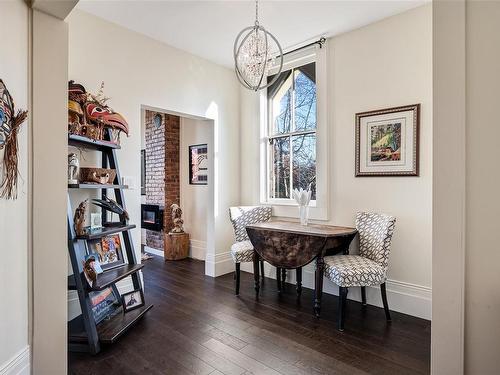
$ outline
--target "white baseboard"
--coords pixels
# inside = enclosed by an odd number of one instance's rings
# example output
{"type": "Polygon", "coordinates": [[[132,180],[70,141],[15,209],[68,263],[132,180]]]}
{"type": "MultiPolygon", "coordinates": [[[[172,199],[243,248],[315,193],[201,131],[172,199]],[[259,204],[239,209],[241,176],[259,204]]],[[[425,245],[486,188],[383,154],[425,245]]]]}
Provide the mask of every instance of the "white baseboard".
{"type": "Polygon", "coordinates": [[[233,260],[229,251],[217,254],[206,253],[205,272],[207,276],[217,277],[230,272],[234,271],[234,264],[233,260]]]}
{"type": "Polygon", "coordinates": [[[190,248],[189,257],[195,259],[201,260],[205,260],[206,256],[206,248],[207,246],[206,241],[191,239],[190,242],[190,248]]]}
{"type": "MultiPolygon", "coordinates": [[[[73,319],[81,314],[81,310],[78,298],[77,291],[71,289],[68,293],[68,321],[73,319]]],[[[133,290],[133,285],[131,277],[127,277],[116,284],[117,287],[120,294],[128,292],[133,290]]]]}
{"type": "MultiPolygon", "coordinates": [[[[424,319],[431,320],[432,290],[430,287],[417,285],[400,281],[388,279],[386,283],[387,295],[389,306],[391,310],[403,313],[424,319]]],[[[379,287],[367,287],[366,291],[367,297],[367,303],[371,305],[382,307],[381,295],[379,287]]],[[[303,286],[309,288],[314,289],[314,266],[311,264],[303,268],[303,286]]],[[[338,295],[338,287],[334,284],[325,278],[324,283],[323,292],[329,294],[338,295]]],[[[361,295],[360,288],[350,288],[348,298],[352,300],[361,301],[361,295]]],[[[275,268],[265,262],[265,276],[276,279],[275,268]]],[[[247,272],[253,273],[253,264],[249,263],[242,263],[241,269],[247,272]]],[[[287,282],[295,283],[295,271],[287,271],[287,282]]]]}
{"type": "Polygon", "coordinates": [[[1,365],[0,370],[0,375],[30,375],[30,348],[28,344],[26,347],[16,354],[13,358],[9,360],[5,363],[1,365]]]}
{"type": "Polygon", "coordinates": [[[160,250],[155,249],[145,245],[144,247],[144,251],[148,253],[162,257],[164,257],[164,252],[160,250]]]}

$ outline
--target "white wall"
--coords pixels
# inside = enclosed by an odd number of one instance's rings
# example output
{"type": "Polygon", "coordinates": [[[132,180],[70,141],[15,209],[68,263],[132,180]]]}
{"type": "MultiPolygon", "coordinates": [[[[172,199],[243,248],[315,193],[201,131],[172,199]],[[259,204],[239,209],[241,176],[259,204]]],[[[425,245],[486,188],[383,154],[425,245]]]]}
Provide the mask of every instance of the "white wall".
{"type": "Polygon", "coordinates": [[[66,264],[68,255],[67,242],[67,139],[66,126],[62,132],[62,125],[67,123],[68,38],[68,25],[59,19],[42,12],[35,10],[33,14],[33,104],[32,160],[33,170],[33,195],[32,199],[33,231],[33,354],[32,366],[34,374],[63,374],[67,372],[67,363],[65,354],[67,350],[67,311],[66,307],[67,295],[67,279],[66,264]]]}
{"type": "MultiPolygon", "coordinates": [[[[28,122],[23,125],[18,136],[19,146],[19,170],[20,174],[18,190],[18,197],[16,201],[0,199],[0,251],[2,255],[2,261],[0,265],[0,330],[0,373],[29,374],[28,307],[28,199],[30,178],[28,171],[28,122]]],[[[17,109],[28,109],[28,8],[22,0],[0,2],[0,13],[2,17],[0,24],[0,35],[6,36],[0,49],[0,77],[4,82],[12,95],[17,109]]],[[[3,160],[3,151],[0,151],[0,160],[3,160]]]]}
{"type": "MultiPolygon", "coordinates": [[[[122,149],[118,154],[122,176],[135,176],[137,189],[124,192],[132,222],[140,224],[140,189],[141,105],[145,105],[185,114],[214,119],[215,182],[212,193],[215,200],[214,218],[215,226],[210,232],[216,235],[207,239],[207,274],[216,275],[232,270],[232,262],[228,251],[232,240],[232,230],[227,217],[227,207],[239,203],[239,183],[233,176],[238,176],[239,158],[238,154],[239,132],[238,122],[239,104],[238,85],[231,70],[181,51],[83,12],[77,10],[68,18],[70,35],[69,66],[69,77],[81,83],[89,90],[97,90],[101,81],[105,81],[105,92],[114,108],[125,116],[130,126],[130,138],[122,137],[122,149]]],[[[140,229],[133,231],[134,245],[138,253],[140,249],[140,229]]]]}
{"type": "MultiPolygon", "coordinates": [[[[183,214],[185,231],[190,234],[190,257],[205,260],[205,253],[207,237],[207,213],[211,203],[208,185],[189,185],[189,145],[207,144],[210,151],[213,147],[212,141],[213,137],[213,121],[192,119],[181,117],[180,134],[180,194],[181,198],[180,202],[183,210],[183,214]]],[[[211,174],[209,176],[209,183],[213,183],[211,174]]]]}
{"type": "Polygon", "coordinates": [[[462,374],[464,366],[464,275],[465,243],[465,125],[466,121],[465,110],[465,37],[465,0],[456,1],[433,1],[433,121],[435,125],[433,131],[433,236],[432,273],[433,289],[431,347],[431,373],[436,374],[462,374]]]}
{"type": "Polygon", "coordinates": [[[496,235],[499,223],[500,201],[498,193],[500,180],[498,172],[498,141],[500,137],[500,128],[498,118],[500,75],[499,71],[500,61],[500,2],[468,1],[466,5],[466,127],[466,207],[465,310],[465,374],[498,374],[500,370],[500,300],[499,296],[500,276],[499,268],[500,260],[499,244],[496,235]]]}
{"type": "MultiPolygon", "coordinates": [[[[382,212],[396,216],[397,221],[390,261],[388,286],[389,302],[392,309],[430,319],[431,299],[432,209],[432,18],[431,5],[426,5],[336,37],[329,39],[328,75],[329,145],[329,179],[330,201],[329,208],[330,224],[353,225],[356,211],[363,210],[382,212]],[[420,177],[354,177],[355,137],[354,113],[415,103],[421,103],[420,160],[420,177]]],[[[259,151],[258,96],[242,90],[241,129],[241,176],[242,204],[259,204],[259,175],[255,167],[259,162],[259,151]]],[[[380,296],[378,290],[369,290],[367,302],[380,305],[380,296]]],[[[304,274],[305,283],[312,287],[312,266],[304,274]]],[[[336,292],[336,288],[327,281],[326,292],[336,292]]],[[[359,291],[353,290],[349,297],[358,298],[359,291]]]]}

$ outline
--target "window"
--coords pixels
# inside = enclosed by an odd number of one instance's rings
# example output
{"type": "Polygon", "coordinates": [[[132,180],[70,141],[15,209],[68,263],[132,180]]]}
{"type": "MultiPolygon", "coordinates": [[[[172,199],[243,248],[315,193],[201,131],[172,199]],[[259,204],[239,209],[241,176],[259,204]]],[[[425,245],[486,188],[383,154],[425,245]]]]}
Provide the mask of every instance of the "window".
{"type": "MultiPolygon", "coordinates": [[[[276,82],[267,89],[268,126],[267,139],[269,147],[268,152],[268,199],[292,199],[292,191],[296,188],[307,189],[310,185],[312,192],[312,200],[316,200],[316,141],[317,117],[316,62],[312,62],[297,66],[284,71],[279,76],[276,82]]],[[[270,76],[267,80],[272,80],[275,76],[270,76]]]]}

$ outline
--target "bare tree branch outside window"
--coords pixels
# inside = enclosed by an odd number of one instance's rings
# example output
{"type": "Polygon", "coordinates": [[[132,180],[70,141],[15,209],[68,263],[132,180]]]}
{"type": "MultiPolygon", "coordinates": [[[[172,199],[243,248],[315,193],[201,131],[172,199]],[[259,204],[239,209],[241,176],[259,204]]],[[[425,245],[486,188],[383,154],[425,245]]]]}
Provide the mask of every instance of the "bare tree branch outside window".
{"type": "Polygon", "coordinates": [[[316,114],[316,95],[315,64],[311,63],[304,66],[292,69],[291,74],[283,73],[278,81],[278,86],[273,87],[270,95],[268,89],[268,94],[271,124],[269,137],[271,150],[270,187],[270,198],[291,198],[291,190],[298,188],[307,189],[310,185],[313,192],[312,199],[316,200],[316,127],[317,123],[316,114]]]}

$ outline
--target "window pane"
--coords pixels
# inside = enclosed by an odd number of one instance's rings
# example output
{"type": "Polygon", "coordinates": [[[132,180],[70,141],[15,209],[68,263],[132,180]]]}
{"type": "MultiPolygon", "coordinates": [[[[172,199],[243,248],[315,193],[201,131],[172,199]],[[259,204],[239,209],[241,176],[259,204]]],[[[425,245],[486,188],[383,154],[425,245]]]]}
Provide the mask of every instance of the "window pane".
{"type": "Polygon", "coordinates": [[[273,156],[272,185],[271,194],[271,198],[290,198],[290,137],[283,137],[281,138],[274,138],[272,148],[273,156]]]}
{"type": "Polygon", "coordinates": [[[291,128],[292,115],[291,111],[292,93],[292,80],[291,73],[285,81],[282,84],[273,96],[272,99],[272,122],[273,126],[272,130],[274,134],[290,132],[291,128]]]}
{"type": "Polygon", "coordinates": [[[293,148],[293,188],[301,189],[299,188],[307,189],[310,183],[312,192],[312,200],[316,200],[316,134],[309,134],[305,135],[292,136],[293,148]]]}
{"type": "Polygon", "coordinates": [[[316,129],[316,94],[315,71],[315,64],[312,63],[294,70],[295,90],[295,101],[294,105],[295,117],[295,130],[299,131],[316,129]]]}

